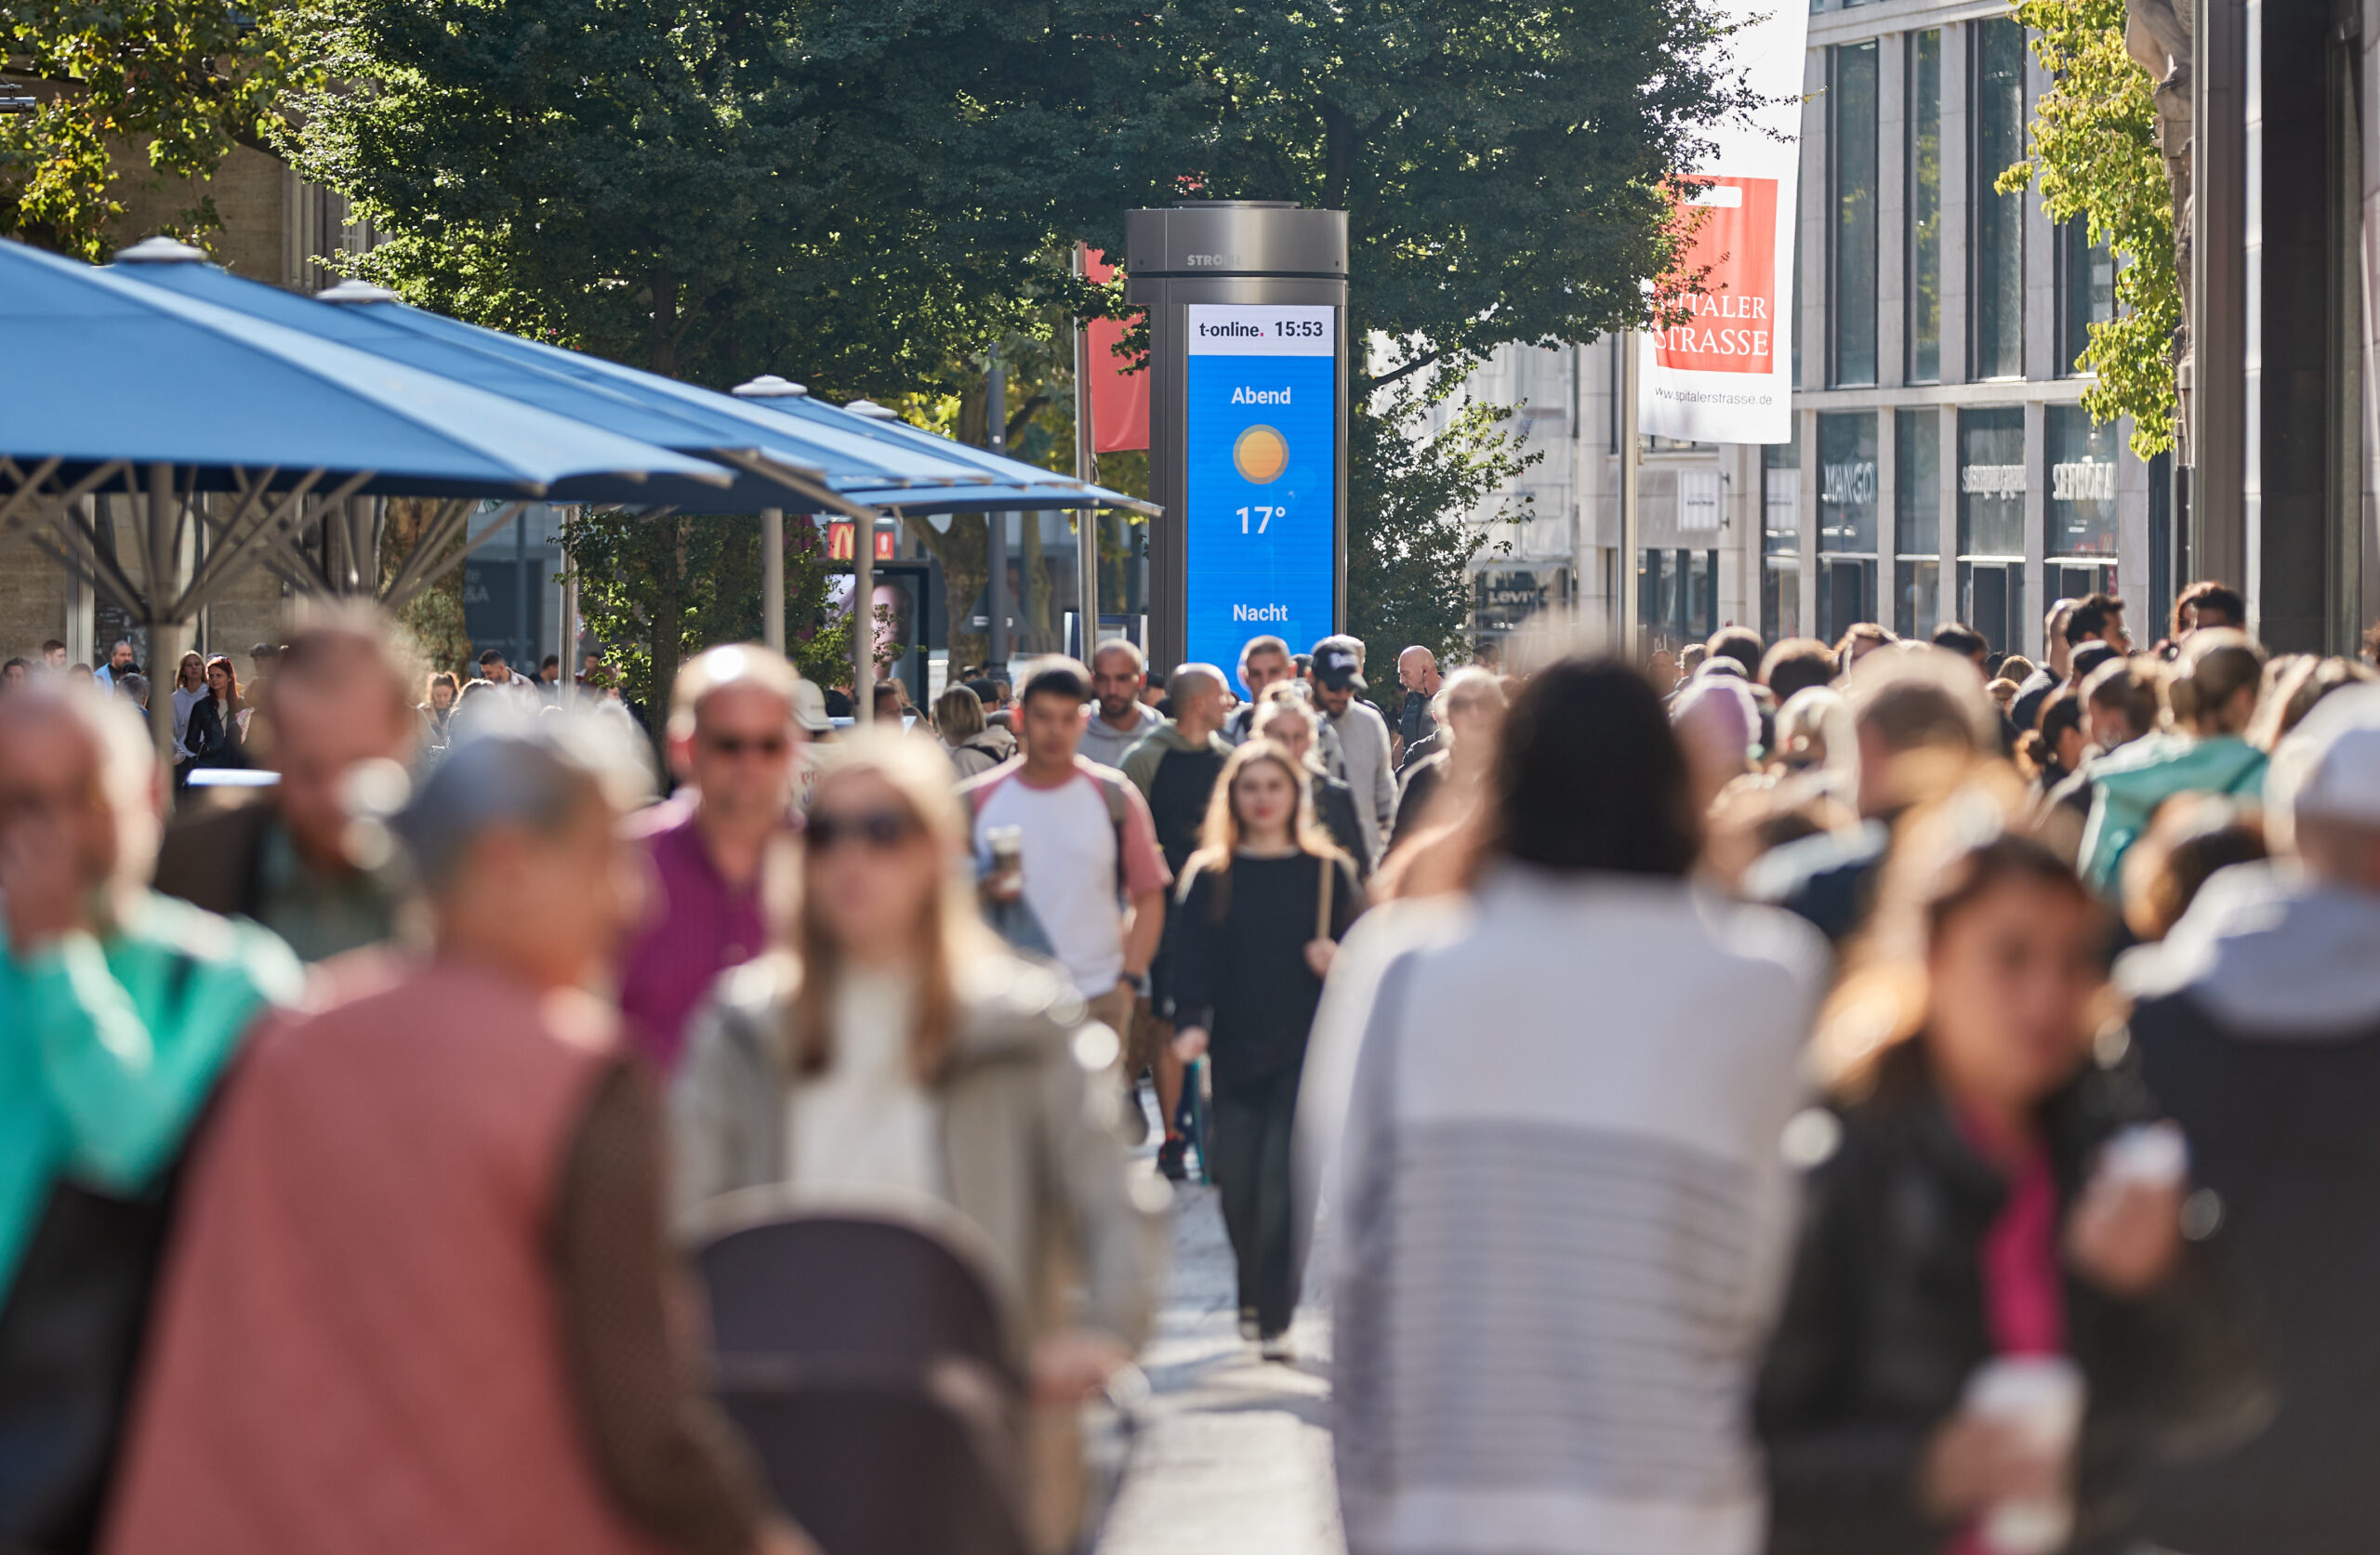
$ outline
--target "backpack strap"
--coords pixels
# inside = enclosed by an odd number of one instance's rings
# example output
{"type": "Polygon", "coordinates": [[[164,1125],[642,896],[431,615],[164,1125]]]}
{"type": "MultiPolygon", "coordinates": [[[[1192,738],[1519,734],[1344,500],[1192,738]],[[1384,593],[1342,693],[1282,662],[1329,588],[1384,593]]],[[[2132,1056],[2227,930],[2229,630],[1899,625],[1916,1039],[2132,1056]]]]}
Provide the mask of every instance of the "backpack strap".
{"type": "Polygon", "coordinates": [[[1116,889],[1119,901],[1127,897],[1125,856],[1125,831],[1129,814],[1129,802],[1123,791],[1123,782],[1094,771],[1093,777],[1104,799],[1114,838],[1116,889]]]}

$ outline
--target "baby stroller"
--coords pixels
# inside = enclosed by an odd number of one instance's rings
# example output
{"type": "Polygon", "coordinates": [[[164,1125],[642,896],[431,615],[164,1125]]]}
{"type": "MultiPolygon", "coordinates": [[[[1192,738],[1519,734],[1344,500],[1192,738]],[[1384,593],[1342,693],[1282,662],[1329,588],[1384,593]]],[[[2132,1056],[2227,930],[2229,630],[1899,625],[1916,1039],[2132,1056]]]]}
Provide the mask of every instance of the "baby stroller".
{"type": "Polygon", "coordinates": [[[694,1262],[708,1297],[714,1390],[752,1446],[781,1505],[829,1555],[1026,1555],[1023,1506],[1025,1386],[1006,1344],[994,1268],[976,1231],[942,1205],[914,1198],[824,1196],[776,1186],[731,1193],[716,1203],[694,1262]]]}

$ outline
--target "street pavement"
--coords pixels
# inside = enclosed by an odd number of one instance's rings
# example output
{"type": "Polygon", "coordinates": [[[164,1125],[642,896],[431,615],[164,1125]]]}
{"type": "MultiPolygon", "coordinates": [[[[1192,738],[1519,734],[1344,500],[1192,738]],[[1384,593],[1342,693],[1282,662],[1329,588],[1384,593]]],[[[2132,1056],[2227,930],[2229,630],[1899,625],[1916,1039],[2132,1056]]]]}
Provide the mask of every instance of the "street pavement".
{"type": "MultiPolygon", "coordinates": [[[[1225,1551],[1267,1555],[1343,1555],[1332,1473],[1329,1430],[1329,1317],[1315,1301],[1313,1278],[1293,1331],[1299,1355],[1294,1364],[1266,1364],[1237,1335],[1234,1267],[1214,1189],[1191,1184],[1175,1188],[1172,1270],[1154,1337],[1141,1361],[1152,1386],[1118,1495],[1097,1547],[1100,1555],[1219,1555],[1225,1551]]],[[[1133,1169],[1154,1169],[1146,1150],[1133,1169]]]]}

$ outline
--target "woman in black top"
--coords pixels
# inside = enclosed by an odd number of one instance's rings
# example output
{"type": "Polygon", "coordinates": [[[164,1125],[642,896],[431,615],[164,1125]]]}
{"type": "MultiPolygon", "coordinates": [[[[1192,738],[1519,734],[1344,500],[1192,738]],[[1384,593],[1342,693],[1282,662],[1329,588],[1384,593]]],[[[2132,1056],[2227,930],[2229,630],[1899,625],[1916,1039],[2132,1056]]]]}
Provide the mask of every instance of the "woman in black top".
{"type": "Polygon", "coordinates": [[[1289,1359],[1287,1337],[1296,1300],[1290,1219],[1290,1140],[1306,1043],[1336,943],[1364,904],[1352,865],[1317,828],[1302,772],[1280,745],[1254,739],[1233,754],[1215,787],[1200,850],[1188,861],[1173,922],[1171,988],[1177,1030],[1175,1051],[1186,1061],[1210,1052],[1213,1069],[1213,1169],[1236,1263],[1242,1335],[1262,1340],[1266,1359],[1289,1359]]]}
{"type": "Polygon", "coordinates": [[[231,663],[226,656],[218,655],[207,661],[205,672],[208,694],[191,706],[183,742],[193,768],[242,767],[244,733],[240,719],[244,708],[231,663]]]}

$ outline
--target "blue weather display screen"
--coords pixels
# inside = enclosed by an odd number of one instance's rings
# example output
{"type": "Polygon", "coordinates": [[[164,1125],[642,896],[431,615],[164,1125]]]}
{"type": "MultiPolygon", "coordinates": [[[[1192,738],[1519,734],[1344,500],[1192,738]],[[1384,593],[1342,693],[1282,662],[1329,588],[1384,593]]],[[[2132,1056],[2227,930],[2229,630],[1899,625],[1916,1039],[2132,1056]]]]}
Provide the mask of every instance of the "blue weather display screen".
{"type": "Polygon", "coordinates": [[[1243,643],[1256,636],[1278,635],[1298,653],[1334,630],[1337,435],[1336,318],[1332,307],[1190,305],[1187,309],[1186,392],[1185,661],[1214,664],[1232,675],[1243,643]]]}

